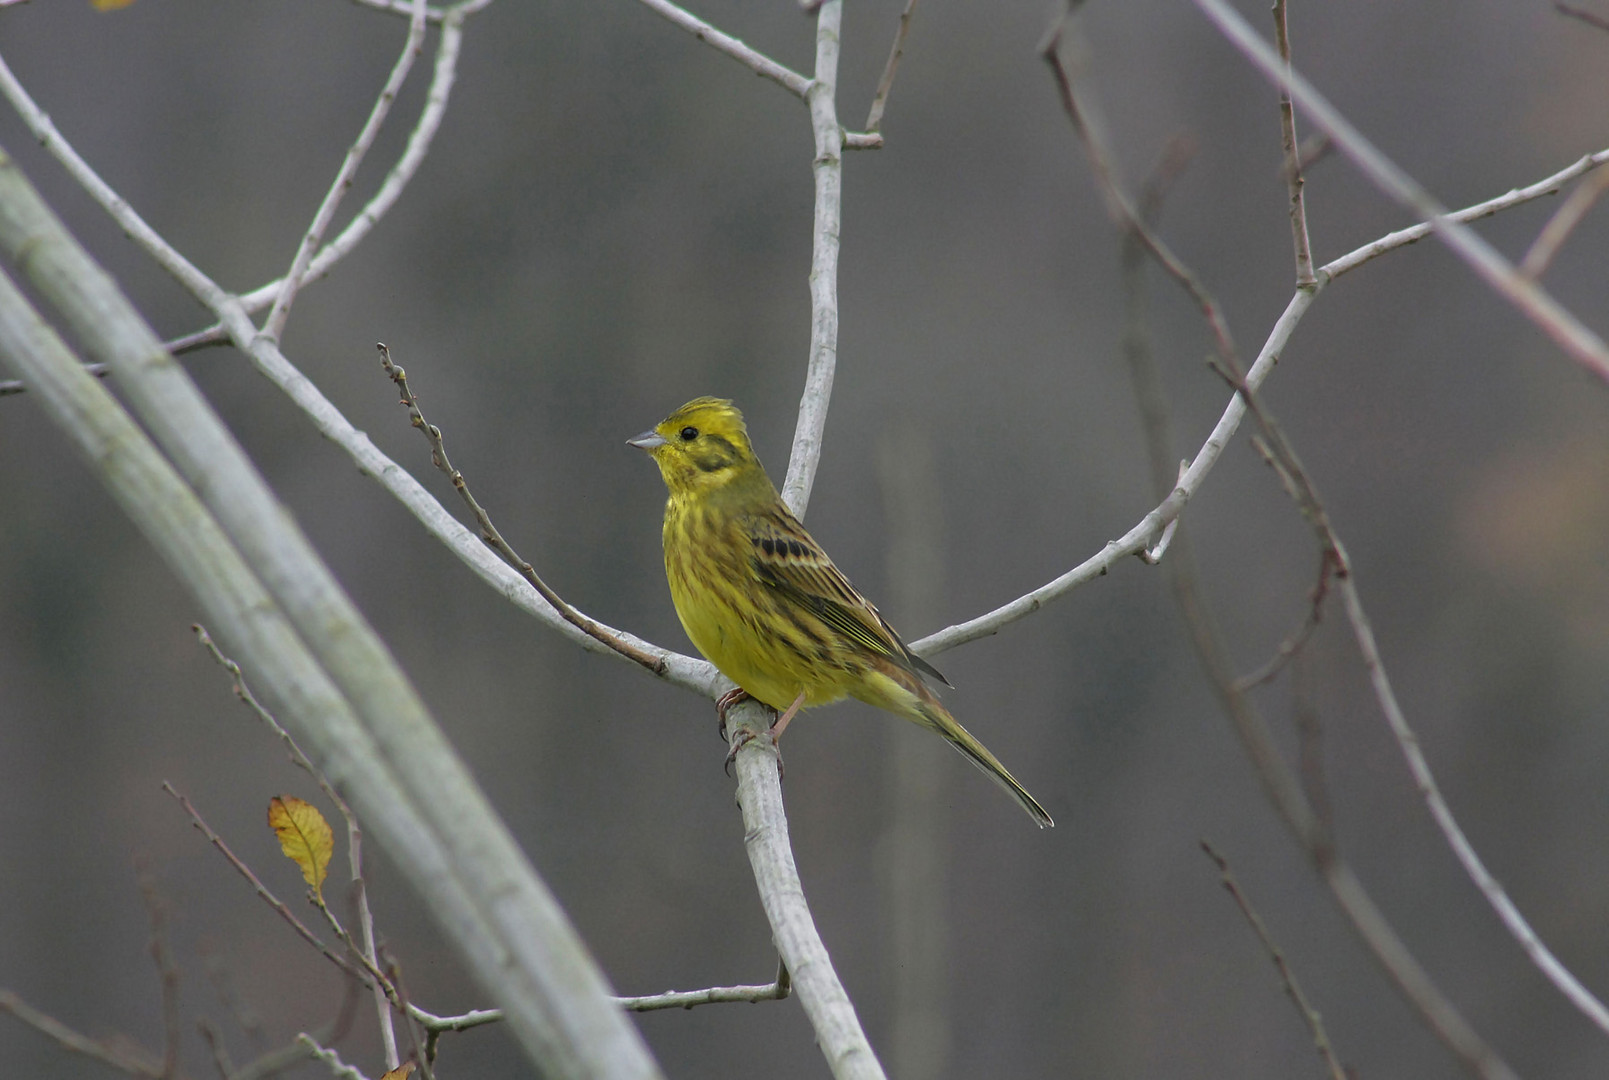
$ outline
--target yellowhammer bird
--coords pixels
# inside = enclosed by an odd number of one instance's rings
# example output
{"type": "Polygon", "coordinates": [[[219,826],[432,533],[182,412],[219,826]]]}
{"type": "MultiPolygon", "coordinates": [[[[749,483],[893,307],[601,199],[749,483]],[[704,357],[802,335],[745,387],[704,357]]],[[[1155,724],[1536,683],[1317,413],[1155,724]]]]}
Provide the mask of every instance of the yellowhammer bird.
{"type": "Polygon", "coordinates": [[[663,538],[667,576],[678,617],[695,646],[743,691],[781,714],[772,730],[777,738],[801,706],[816,706],[850,696],[900,715],[936,732],[1009,793],[1041,827],[1054,825],[1050,816],[983,745],[954,719],[923,681],[923,674],[948,684],[941,673],[909,649],[879,612],[854,588],[784,504],[753,451],[741,413],[729,400],[700,396],[628,443],[652,454],[668,489],[663,538]]]}

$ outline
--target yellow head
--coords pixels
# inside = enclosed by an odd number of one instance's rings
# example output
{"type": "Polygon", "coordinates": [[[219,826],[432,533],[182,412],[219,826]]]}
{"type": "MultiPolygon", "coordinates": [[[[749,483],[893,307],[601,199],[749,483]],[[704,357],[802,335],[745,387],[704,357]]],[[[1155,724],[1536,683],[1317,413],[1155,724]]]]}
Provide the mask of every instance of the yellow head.
{"type": "Polygon", "coordinates": [[[701,396],[685,404],[653,428],[629,440],[627,444],[646,450],[654,459],[672,496],[705,496],[721,491],[752,493],[759,486],[774,497],[774,489],[752,449],[741,412],[728,399],[701,396]]]}

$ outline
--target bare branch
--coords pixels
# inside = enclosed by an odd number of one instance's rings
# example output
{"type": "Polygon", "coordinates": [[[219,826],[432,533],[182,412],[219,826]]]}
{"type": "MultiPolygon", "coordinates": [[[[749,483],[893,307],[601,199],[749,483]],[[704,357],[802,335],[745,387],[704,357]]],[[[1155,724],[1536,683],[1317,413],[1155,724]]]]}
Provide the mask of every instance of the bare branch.
{"type": "Polygon", "coordinates": [[[918,0],[908,0],[900,14],[896,34],[871,104],[865,128],[868,133],[878,132],[896,71],[903,54],[904,45],[918,0]]]}
{"type": "Polygon", "coordinates": [[[1558,0],[1555,0],[1554,9],[1564,15],[1578,20],[1601,30],[1609,31],[1609,19],[1595,13],[1558,0]]]}
{"type": "Polygon", "coordinates": [[[141,895],[147,909],[150,926],[149,952],[158,972],[161,990],[160,995],[164,1036],[159,1080],[172,1080],[177,1075],[180,1040],[179,1006],[178,1002],[179,974],[172,958],[167,939],[168,906],[158,892],[148,864],[143,858],[136,860],[136,872],[141,895]]]}
{"type": "Polygon", "coordinates": [[[1520,262],[1518,269],[1521,274],[1533,280],[1540,279],[1568,237],[1581,222],[1592,207],[1609,187],[1609,168],[1600,167],[1592,172],[1574,188],[1546,224],[1520,262]]]}
{"type": "Polygon", "coordinates": [[[1602,1031],[1609,1035],[1609,1011],[1546,947],[1497,881],[1488,872],[1446,804],[1416,737],[1394,694],[1364,609],[1350,562],[1317,491],[1286,438],[1255,392],[1239,382],[1236,388],[1250,408],[1289,482],[1289,488],[1325,553],[1326,560],[1334,560],[1334,573],[1352,629],[1377,699],[1434,821],[1463,867],[1515,940],[1554,987],[1602,1031]]]}
{"type": "MultiPolygon", "coordinates": [[[[1279,93],[1284,169],[1290,195],[1290,217],[1297,272],[1297,288],[1310,287],[1315,284],[1303,193],[1302,157],[1296,134],[1294,111],[1288,90],[1282,85],[1279,93]]],[[[1276,42],[1287,81],[1291,70],[1286,0],[1275,0],[1272,8],[1276,31],[1276,42]]]]}
{"type": "Polygon", "coordinates": [[[841,207],[843,133],[835,112],[842,8],[841,0],[827,0],[817,11],[817,45],[815,74],[806,93],[815,145],[813,168],[815,187],[812,238],[812,259],[809,280],[812,314],[809,360],[786,477],[780,491],[784,501],[799,519],[805,516],[819,460],[836,365],[839,318],[837,288],[841,207]]]}
{"type": "MultiPolygon", "coordinates": [[[[1450,214],[1449,220],[1465,223],[1486,217],[1547,195],[1555,194],[1570,182],[1609,162],[1609,149],[1603,149],[1579,159],[1555,173],[1523,188],[1516,189],[1450,214]]],[[[1332,280],[1375,258],[1416,242],[1430,235],[1435,230],[1431,222],[1423,222],[1388,234],[1328,263],[1317,271],[1321,282],[1332,280]]]]}
{"type": "MultiPolygon", "coordinates": [[[[728,733],[735,751],[738,801],[743,812],[745,846],[777,948],[815,1030],[817,1041],[836,1080],[881,1080],[885,1074],[862,1029],[853,1004],[839,980],[809,910],[794,861],[780,785],[778,752],[769,732],[770,710],[752,700],[730,710],[728,733]]],[[[838,6],[831,0],[822,8],[838,6]]]]}
{"type": "Polygon", "coordinates": [[[662,675],[666,668],[665,658],[641,648],[578,612],[547,585],[529,562],[523,559],[506,541],[469,489],[463,476],[448,460],[440,429],[426,421],[416,399],[410,392],[405,371],[391,360],[387,346],[380,342],[377,346],[384,370],[400,391],[402,403],[408,410],[412,425],[424,434],[431,447],[431,462],[446,475],[473,515],[479,528],[482,540],[522,576],[567,622],[657,675],[662,675]]]}
{"type": "Polygon", "coordinates": [[[1078,4],[1066,4],[1060,17],[1053,21],[1040,47],[1041,56],[1049,65],[1056,83],[1061,103],[1089,157],[1094,174],[1101,187],[1109,212],[1119,227],[1132,234],[1151,253],[1158,263],[1190,296],[1200,310],[1217,343],[1218,352],[1225,361],[1232,361],[1237,352],[1221,308],[1195,275],[1148,224],[1121,185],[1114,160],[1088,120],[1072,80],[1061,59],[1060,46],[1070,24],[1071,14],[1078,4]]]}
{"type": "MultiPolygon", "coordinates": [[[[1172,493],[1119,538],[1088,559],[1041,586],[994,609],[912,643],[912,649],[927,657],[994,633],[1106,573],[1119,562],[1144,550],[1181,511],[1214,467],[1245,415],[1245,403],[1235,394],[1172,493]]],[[[1297,290],[1269,334],[1255,362],[1247,372],[1245,382],[1255,389],[1266,379],[1313,300],[1330,281],[1366,263],[1431,235],[1432,225],[1423,223],[1389,233],[1328,263],[1316,271],[1317,285],[1313,290],[1297,290]]],[[[1609,161],[1609,148],[1583,157],[1542,180],[1473,205],[1450,215],[1453,219],[1466,222],[1486,217],[1560,191],[1566,184],[1609,161]]]]}
{"type": "Polygon", "coordinates": [[[1218,868],[1222,885],[1235,901],[1275,965],[1287,994],[1300,1012],[1312,1035],[1315,1047],[1333,1080],[1348,1080],[1346,1072],[1334,1051],[1319,1013],[1309,1002],[1288,962],[1261,918],[1253,907],[1231,871],[1227,861],[1207,840],[1201,840],[1201,847],[1218,868]]]}
{"type": "MultiPolygon", "coordinates": [[[[220,651],[205,628],[197,624],[191,628],[216,662],[231,674],[233,691],[285,745],[292,762],[310,774],[335,806],[346,824],[348,837],[348,858],[353,899],[363,941],[352,947],[372,975],[378,975],[373,918],[367,899],[366,885],[362,872],[362,831],[352,810],[321,770],[314,765],[293,738],[259,702],[246,684],[240,665],[220,651]]],[[[398,1064],[388,989],[383,980],[376,978],[371,986],[375,999],[382,1044],[386,1048],[388,1068],[395,1068],[398,1064]]],[[[335,928],[345,938],[344,930],[336,923],[335,928]]]]}
{"type": "Polygon", "coordinates": [[[334,1049],[322,1046],[310,1035],[304,1033],[297,1036],[297,1044],[304,1049],[309,1057],[323,1062],[328,1066],[330,1075],[338,1080],[369,1080],[360,1070],[345,1063],[334,1049]]]}
{"type": "Polygon", "coordinates": [[[163,789],[180,804],[192,823],[252,887],[257,894],[301,937],[345,973],[368,983],[369,977],[367,973],[353,967],[350,962],[316,936],[256,875],[246,863],[236,856],[221,837],[205,821],[186,797],[178,792],[170,783],[164,782],[163,789]]]}
{"type": "Polygon", "coordinates": [[[104,1042],[82,1034],[27,1003],[10,990],[0,988],[0,1012],[7,1013],[43,1034],[67,1051],[92,1059],[129,1075],[160,1080],[163,1074],[163,1063],[142,1053],[140,1057],[132,1056],[133,1047],[120,1047],[115,1049],[104,1042]]]}
{"type": "Polygon", "coordinates": [[[1531,280],[1520,274],[1493,246],[1454,218],[1427,190],[1378,150],[1301,75],[1292,71],[1287,78],[1278,56],[1224,0],[1193,0],[1203,13],[1248,60],[1276,85],[1285,86],[1315,124],[1322,128],[1380,189],[1428,219],[1439,237],[1486,283],[1518,309],[1578,363],[1604,382],[1609,382],[1609,345],[1531,280]]]}
{"type": "Polygon", "coordinates": [[[811,80],[778,63],[739,40],[728,35],[668,0],[640,0],[646,7],[728,56],[750,68],[754,73],[775,83],[802,99],[806,97],[811,80]]]}
{"type": "Polygon", "coordinates": [[[358,169],[389,114],[392,104],[421,52],[425,31],[425,0],[413,0],[413,9],[404,45],[360,133],[348,151],[308,230],[304,235],[263,326],[263,332],[276,340],[281,337],[291,307],[302,284],[310,262],[354,178],[358,169]]]}
{"type": "MultiPolygon", "coordinates": [[[[336,264],[353,250],[396,203],[426,157],[444,117],[454,83],[466,18],[486,5],[489,0],[464,0],[444,9],[431,82],[427,90],[425,102],[403,152],[374,195],[335,238],[321,248],[309,264],[303,279],[303,285],[328,275],[336,264]]],[[[229,334],[220,322],[208,328],[167,342],[168,350],[176,355],[204,347],[229,343],[229,334]]],[[[277,279],[239,297],[239,302],[250,315],[270,305],[278,295],[284,279],[277,279]]],[[[411,14],[412,0],[394,0],[402,14],[411,14]]],[[[386,6],[389,0],[371,0],[375,6],[386,6]]]]}
{"type": "Polygon", "coordinates": [[[1303,648],[1321,621],[1323,602],[1327,596],[1332,575],[1339,569],[1332,553],[1327,548],[1322,554],[1318,581],[1310,592],[1308,609],[1302,623],[1277,646],[1273,656],[1259,668],[1236,679],[1234,684],[1237,692],[1245,692],[1273,679],[1303,648]]]}

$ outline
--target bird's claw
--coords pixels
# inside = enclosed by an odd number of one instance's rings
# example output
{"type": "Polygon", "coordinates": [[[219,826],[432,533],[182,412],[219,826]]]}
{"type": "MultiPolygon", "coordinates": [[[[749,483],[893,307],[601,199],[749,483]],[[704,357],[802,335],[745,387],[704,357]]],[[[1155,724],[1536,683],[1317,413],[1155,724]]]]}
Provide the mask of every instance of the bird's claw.
{"type": "MultiPolygon", "coordinates": [[[[750,697],[746,691],[739,687],[722,694],[716,702],[716,707],[718,718],[718,732],[722,741],[728,741],[728,722],[727,715],[730,709],[750,697]]],[[[730,764],[730,756],[727,763],[730,764]]]]}
{"type": "Polygon", "coordinates": [[[731,741],[729,752],[725,759],[723,770],[730,779],[731,776],[731,767],[739,751],[756,737],[753,731],[743,727],[731,741]]]}

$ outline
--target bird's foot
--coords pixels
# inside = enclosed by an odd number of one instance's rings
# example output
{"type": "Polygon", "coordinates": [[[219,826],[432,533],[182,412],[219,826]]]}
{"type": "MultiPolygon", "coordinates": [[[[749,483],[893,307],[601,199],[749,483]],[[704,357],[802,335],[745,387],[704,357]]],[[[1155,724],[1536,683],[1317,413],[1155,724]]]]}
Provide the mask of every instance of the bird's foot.
{"type": "Polygon", "coordinates": [[[718,731],[720,738],[724,741],[728,741],[728,726],[727,715],[730,709],[744,701],[750,699],[750,695],[739,686],[723,694],[716,702],[716,707],[718,718],[718,731]]]}
{"type": "MultiPolygon", "coordinates": [[[[731,778],[731,767],[739,751],[756,737],[753,731],[747,728],[741,728],[736,736],[731,739],[729,752],[724,760],[723,771],[731,778]]],[[[725,738],[725,726],[723,717],[722,732],[725,738]]],[[[780,755],[779,757],[779,773],[780,771],[780,755]]]]}

